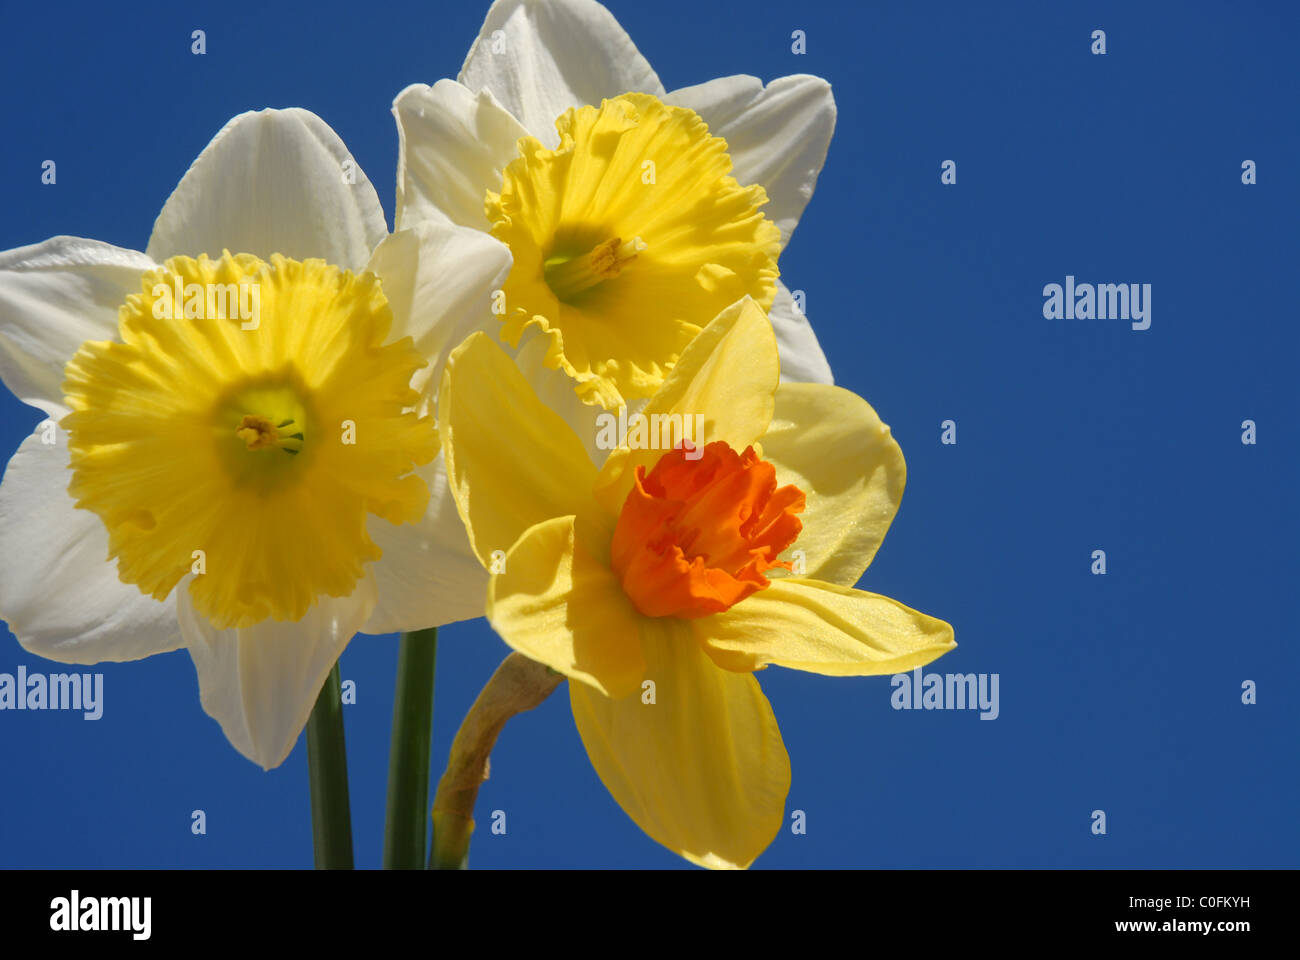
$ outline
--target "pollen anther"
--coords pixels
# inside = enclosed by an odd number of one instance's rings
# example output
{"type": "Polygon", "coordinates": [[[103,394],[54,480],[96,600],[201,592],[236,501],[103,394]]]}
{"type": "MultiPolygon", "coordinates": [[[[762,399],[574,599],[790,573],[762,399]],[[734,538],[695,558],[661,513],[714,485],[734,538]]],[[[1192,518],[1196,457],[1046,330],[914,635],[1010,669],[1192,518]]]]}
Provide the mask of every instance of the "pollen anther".
{"type": "Polygon", "coordinates": [[[596,245],[589,253],[569,258],[557,257],[548,260],[545,266],[546,281],[558,299],[566,302],[606,280],[616,277],[648,246],[639,236],[626,241],[616,236],[596,245]]]}

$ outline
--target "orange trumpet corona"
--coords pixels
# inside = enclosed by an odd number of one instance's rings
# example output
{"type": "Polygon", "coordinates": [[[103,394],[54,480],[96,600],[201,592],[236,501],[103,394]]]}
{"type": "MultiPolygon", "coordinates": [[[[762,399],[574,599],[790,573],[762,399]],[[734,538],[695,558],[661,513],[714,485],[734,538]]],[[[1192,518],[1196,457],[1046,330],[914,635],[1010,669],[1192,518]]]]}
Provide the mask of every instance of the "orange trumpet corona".
{"type": "Polygon", "coordinates": [[[748,447],[739,454],[723,441],[708,443],[697,460],[686,458],[687,446],[665,453],[647,475],[644,466],[636,467],[635,482],[621,510],[611,544],[611,564],[633,604],[644,616],[698,618],[719,613],[770,584],[764,572],[778,566],[790,569],[791,563],[775,559],[797,539],[803,525],[796,515],[805,509],[805,494],[793,484],[777,488],[775,467],[748,447]]]}

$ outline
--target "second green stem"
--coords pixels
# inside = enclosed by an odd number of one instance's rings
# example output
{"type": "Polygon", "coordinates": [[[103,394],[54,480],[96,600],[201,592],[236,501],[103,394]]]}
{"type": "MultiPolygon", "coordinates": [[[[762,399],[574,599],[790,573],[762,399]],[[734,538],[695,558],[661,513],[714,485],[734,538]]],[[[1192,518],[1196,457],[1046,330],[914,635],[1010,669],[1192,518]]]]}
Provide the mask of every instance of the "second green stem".
{"type": "Polygon", "coordinates": [[[434,687],[436,663],[437,628],[402,634],[400,642],[391,739],[383,862],[384,869],[421,869],[425,866],[426,838],[429,825],[429,786],[434,687]]]}

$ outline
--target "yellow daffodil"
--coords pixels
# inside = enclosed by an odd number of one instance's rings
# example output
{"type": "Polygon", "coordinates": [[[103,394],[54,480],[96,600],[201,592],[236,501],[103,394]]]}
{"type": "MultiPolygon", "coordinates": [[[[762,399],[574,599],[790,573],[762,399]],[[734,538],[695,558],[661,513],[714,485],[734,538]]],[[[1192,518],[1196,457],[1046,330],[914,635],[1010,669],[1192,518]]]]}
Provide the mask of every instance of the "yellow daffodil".
{"type": "Polygon", "coordinates": [[[702,445],[678,443],[667,449],[620,445],[598,470],[561,418],[536,398],[522,374],[488,335],[475,333],[451,354],[440,391],[439,424],[451,487],[476,555],[495,571],[488,589],[487,618],[510,647],[568,676],[572,711],[590,760],[610,793],[646,834],[696,864],[713,867],[746,867],[771,842],[782,823],[791,770],[778,725],[753,673],[771,664],[832,676],[891,674],[924,665],[954,647],[952,627],[887,598],[853,588],[880,545],[899,504],[905,481],[904,459],[888,428],[862,398],[832,385],[780,383],[777,347],[770,322],[748,298],[724,310],[693,340],[642,412],[660,424],[701,415],[705,433],[702,445]]]}
{"type": "Polygon", "coordinates": [[[330,127],[306,110],[266,110],[232,119],[195,161],[158,216],[145,253],[67,236],[0,254],[0,375],[12,393],[50,416],[10,459],[0,489],[0,613],[27,651],[72,664],[134,659],[186,646],[197,670],[202,703],[240,753],[268,769],[282,763],[300,734],[327,674],[354,633],[415,630],[482,613],[463,599],[482,581],[445,488],[431,408],[447,352],[480,325],[483,308],[510,268],[507,248],[479,232],[444,224],[422,224],[389,236],[375,191],[330,127]]]}
{"type": "Polygon", "coordinates": [[[427,222],[455,223],[490,233],[510,246],[515,263],[497,304],[499,337],[522,352],[515,358],[540,390],[545,369],[561,370],[587,411],[549,400],[580,433],[596,413],[643,400],[655,392],[705,320],[746,295],[768,311],[780,343],[783,373],[788,379],[830,383],[830,370],[810,326],[777,276],[777,260],[812,193],[833,132],[836,110],[829,84],[817,77],[796,75],[764,84],[749,75],[722,78],[669,93],[612,15],[594,0],[496,0],[456,80],[407,87],[393,103],[400,136],[397,209],[398,227],[427,222]]]}

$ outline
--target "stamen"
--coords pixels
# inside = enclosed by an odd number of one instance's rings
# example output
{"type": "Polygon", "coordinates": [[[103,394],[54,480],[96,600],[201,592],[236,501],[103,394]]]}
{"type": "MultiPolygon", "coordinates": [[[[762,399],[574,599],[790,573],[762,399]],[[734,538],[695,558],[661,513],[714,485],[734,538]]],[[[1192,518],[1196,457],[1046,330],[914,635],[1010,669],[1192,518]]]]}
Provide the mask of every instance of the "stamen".
{"type": "Polygon", "coordinates": [[[305,438],[300,425],[292,417],[273,425],[269,418],[255,413],[243,416],[235,432],[237,437],[245,441],[250,451],[277,447],[286,453],[294,455],[300,452],[305,438]]]}
{"type": "Polygon", "coordinates": [[[638,235],[624,242],[620,237],[615,237],[598,244],[587,254],[569,258],[557,257],[547,261],[543,269],[547,283],[560,301],[565,302],[606,280],[615,277],[648,246],[638,235]]]}

